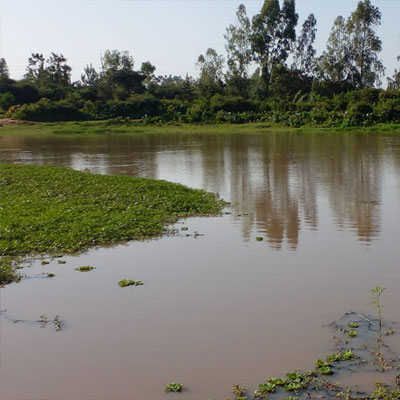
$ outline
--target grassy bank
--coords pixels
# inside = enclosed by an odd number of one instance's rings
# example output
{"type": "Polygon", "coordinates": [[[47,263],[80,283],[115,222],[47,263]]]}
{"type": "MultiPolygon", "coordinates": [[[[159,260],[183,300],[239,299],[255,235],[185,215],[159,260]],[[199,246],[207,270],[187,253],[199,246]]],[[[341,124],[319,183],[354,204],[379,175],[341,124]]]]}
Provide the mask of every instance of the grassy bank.
{"type": "Polygon", "coordinates": [[[400,124],[382,124],[366,127],[331,127],[327,128],[321,127],[313,127],[303,126],[299,128],[288,127],[281,124],[263,123],[229,124],[181,124],[145,125],[139,122],[130,122],[120,123],[116,121],[87,121],[85,122],[36,123],[31,125],[19,124],[5,125],[0,127],[0,135],[15,134],[44,135],[83,135],[106,134],[158,134],[179,133],[183,134],[190,133],[205,134],[210,133],[227,134],[225,133],[244,134],[282,132],[322,133],[351,131],[359,133],[368,132],[400,133],[400,124]]]}
{"type": "Polygon", "coordinates": [[[94,245],[111,244],[129,240],[147,238],[161,234],[166,224],[185,216],[219,214],[223,205],[213,194],[168,182],[122,176],[106,176],[74,171],[70,169],[58,167],[13,165],[0,164],[0,256],[23,256],[40,253],[73,252],[94,245]]]}

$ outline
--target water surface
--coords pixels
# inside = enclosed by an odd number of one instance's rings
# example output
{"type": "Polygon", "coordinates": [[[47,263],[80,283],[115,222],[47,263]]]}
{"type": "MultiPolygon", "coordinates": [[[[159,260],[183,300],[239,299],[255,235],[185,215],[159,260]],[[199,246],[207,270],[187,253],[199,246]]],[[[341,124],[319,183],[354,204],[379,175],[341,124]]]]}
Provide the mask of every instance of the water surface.
{"type": "MultiPolygon", "coordinates": [[[[188,400],[226,399],[233,384],[240,383],[252,391],[269,376],[278,376],[295,369],[308,370],[314,367],[315,360],[334,350],[329,329],[321,327],[349,310],[372,312],[368,290],[378,284],[387,287],[384,297],[385,315],[389,320],[400,320],[398,311],[400,278],[398,241],[400,221],[400,138],[378,134],[233,134],[200,135],[70,136],[33,137],[29,136],[0,136],[0,162],[59,165],[105,174],[122,174],[163,179],[218,193],[231,204],[222,217],[194,218],[175,224],[180,234],[143,242],[135,242],[110,248],[97,248],[80,255],[64,257],[66,264],[58,264],[56,260],[43,267],[38,259],[26,272],[31,278],[1,289],[1,309],[8,311],[1,317],[0,394],[6,400],[78,399],[103,400],[137,399],[162,400],[174,396],[163,393],[165,383],[180,380],[187,389],[181,396],[188,400]],[[60,315],[65,322],[64,330],[58,333],[50,324],[41,330],[37,324],[10,322],[9,318],[35,320],[41,315],[60,315]],[[116,284],[122,278],[142,279],[145,286],[121,289],[116,284]],[[84,274],[73,270],[79,265],[96,265],[96,270],[84,274]],[[54,272],[54,279],[40,278],[42,272],[54,272]],[[180,231],[181,226],[188,226],[188,231],[180,231]],[[205,235],[193,237],[194,231],[205,235]]],[[[370,377],[357,383],[362,387],[372,381],[370,377]]]]}

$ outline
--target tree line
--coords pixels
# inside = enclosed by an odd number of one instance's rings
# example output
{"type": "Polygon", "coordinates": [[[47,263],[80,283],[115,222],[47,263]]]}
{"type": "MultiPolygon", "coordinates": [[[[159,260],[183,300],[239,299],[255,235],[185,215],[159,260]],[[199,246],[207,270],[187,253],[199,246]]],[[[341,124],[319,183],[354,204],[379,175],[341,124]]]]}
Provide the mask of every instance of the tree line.
{"type": "Polygon", "coordinates": [[[347,19],[340,15],[335,19],[324,52],[317,58],[314,44],[317,32],[317,19],[312,13],[300,25],[295,0],[265,0],[259,13],[250,18],[243,4],[238,7],[235,21],[226,28],[225,37],[226,58],[210,47],[197,60],[198,78],[175,76],[156,76],[156,67],[149,62],[145,62],[136,71],[133,57],[127,51],[107,50],[101,57],[101,67],[98,71],[91,65],[86,66],[79,81],[71,82],[71,68],[62,54],[51,53],[47,58],[38,53],[33,53],[28,61],[27,71],[23,79],[17,81],[10,78],[6,60],[0,59],[0,110],[3,116],[28,120],[45,121],[104,119],[126,120],[139,119],[144,123],[187,122],[222,122],[239,123],[255,121],[270,121],[292,126],[311,125],[342,126],[368,125],[378,123],[400,123],[400,71],[395,70],[393,76],[387,79],[387,90],[381,89],[385,68],[379,56],[383,43],[376,33],[382,18],[381,11],[368,0],[361,1],[347,19]]]}

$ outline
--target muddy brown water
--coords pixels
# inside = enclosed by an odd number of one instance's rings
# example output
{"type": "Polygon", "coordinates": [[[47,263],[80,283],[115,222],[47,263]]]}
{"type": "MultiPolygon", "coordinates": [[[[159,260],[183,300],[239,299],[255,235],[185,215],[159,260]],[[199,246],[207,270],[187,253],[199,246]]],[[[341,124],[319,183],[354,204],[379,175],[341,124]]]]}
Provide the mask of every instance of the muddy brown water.
{"type": "MultiPolygon", "coordinates": [[[[65,257],[66,265],[54,260],[44,267],[39,260],[23,271],[29,278],[1,289],[1,309],[5,311],[0,318],[0,398],[6,400],[137,400],[167,400],[177,397],[188,400],[227,399],[232,385],[239,383],[252,391],[268,377],[282,375],[289,370],[313,370],[315,361],[333,351],[332,332],[323,326],[350,310],[371,312],[369,289],[378,285],[387,287],[383,297],[386,319],[399,321],[400,285],[399,239],[400,225],[400,137],[377,134],[270,134],[143,135],[65,137],[0,136],[0,162],[57,165],[104,174],[124,174],[168,180],[218,193],[233,204],[222,217],[189,219],[175,224],[177,230],[186,225],[189,230],[159,239],[90,250],[83,254],[65,257]],[[57,332],[51,323],[42,329],[37,323],[22,322],[13,323],[11,319],[38,320],[42,314],[50,320],[59,315],[64,322],[63,331],[57,332]],[[163,387],[170,381],[181,381],[186,389],[181,395],[166,394],[163,387]],[[120,289],[116,283],[123,278],[144,280],[143,286],[120,289]],[[87,273],[76,272],[74,267],[93,264],[97,269],[87,273]],[[56,273],[52,280],[41,277],[45,272],[56,273]],[[196,232],[205,236],[185,236],[196,232]]],[[[366,388],[380,376],[368,377],[357,382],[346,377],[346,383],[366,388]]],[[[400,350],[400,343],[395,340],[394,347],[400,350]]]]}

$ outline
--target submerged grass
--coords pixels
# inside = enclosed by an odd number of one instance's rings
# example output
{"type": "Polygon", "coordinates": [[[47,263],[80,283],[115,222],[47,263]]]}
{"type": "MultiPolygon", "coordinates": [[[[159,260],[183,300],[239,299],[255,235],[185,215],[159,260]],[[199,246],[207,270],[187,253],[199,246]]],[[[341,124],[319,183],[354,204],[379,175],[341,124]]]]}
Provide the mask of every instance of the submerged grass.
{"type": "Polygon", "coordinates": [[[123,176],[105,176],[75,171],[67,168],[48,166],[32,166],[0,164],[0,256],[23,256],[38,253],[73,252],[94,245],[111,244],[128,240],[148,238],[162,233],[165,225],[182,217],[197,215],[219,214],[224,204],[213,195],[200,190],[194,190],[182,185],[161,181],[123,176]]]}

